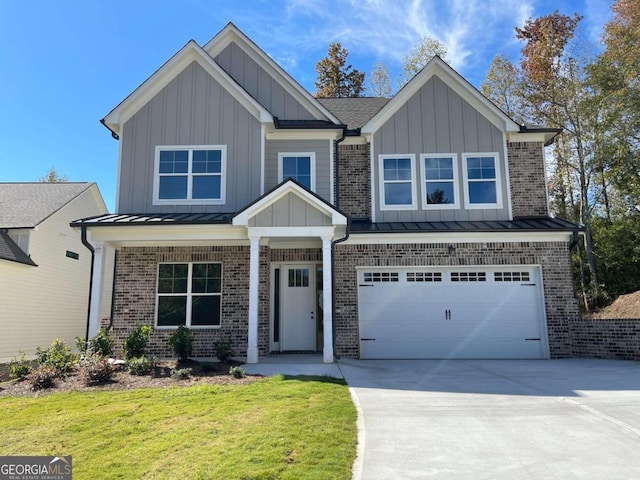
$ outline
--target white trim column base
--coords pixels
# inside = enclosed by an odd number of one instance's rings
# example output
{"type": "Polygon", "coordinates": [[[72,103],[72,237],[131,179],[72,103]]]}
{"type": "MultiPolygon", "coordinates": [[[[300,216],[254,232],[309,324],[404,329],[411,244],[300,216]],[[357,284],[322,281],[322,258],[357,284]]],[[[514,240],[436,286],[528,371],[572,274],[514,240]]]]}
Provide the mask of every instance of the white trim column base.
{"type": "Polygon", "coordinates": [[[332,237],[328,236],[322,236],[322,243],[323,273],[323,363],[334,363],[333,340],[332,313],[332,273],[331,250],[331,243],[332,237]]]}
{"type": "Polygon", "coordinates": [[[247,349],[247,363],[249,364],[253,364],[258,363],[258,349],[256,348],[251,348],[251,347],[247,349]]]}

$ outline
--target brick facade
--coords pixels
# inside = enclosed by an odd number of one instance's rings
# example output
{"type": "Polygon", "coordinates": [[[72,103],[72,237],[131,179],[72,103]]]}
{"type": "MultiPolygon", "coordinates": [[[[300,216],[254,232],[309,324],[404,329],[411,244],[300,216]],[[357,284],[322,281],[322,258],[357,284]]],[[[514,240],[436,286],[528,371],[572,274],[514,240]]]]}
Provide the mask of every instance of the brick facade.
{"type": "Polygon", "coordinates": [[[573,356],[570,328],[566,319],[579,317],[578,305],[574,295],[568,243],[560,242],[540,242],[502,243],[458,243],[454,254],[448,254],[448,244],[352,245],[337,244],[335,251],[336,266],[335,279],[335,351],[338,356],[357,358],[359,354],[358,315],[357,306],[357,267],[370,266],[457,266],[526,265],[541,265],[543,280],[550,353],[552,358],[573,356]]]}
{"type": "Polygon", "coordinates": [[[549,215],[546,180],[544,168],[544,144],[540,142],[508,142],[507,146],[508,152],[508,159],[511,193],[512,211],[513,217],[545,217],[549,215]]]}
{"type": "Polygon", "coordinates": [[[338,208],[347,215],[353,218],[367,219],[371,219],[371,197],[370,174],[369,144],[344,145],[339,143],[339,177],[338,181],[339,203],[338,208]]]}
{"type": "Polygon", "coordinates": [[[567,322],[571,333],[573,355],[577,357],[590,358],[597,358],[640,361],[640,319],[575,319],[567,322]]]}

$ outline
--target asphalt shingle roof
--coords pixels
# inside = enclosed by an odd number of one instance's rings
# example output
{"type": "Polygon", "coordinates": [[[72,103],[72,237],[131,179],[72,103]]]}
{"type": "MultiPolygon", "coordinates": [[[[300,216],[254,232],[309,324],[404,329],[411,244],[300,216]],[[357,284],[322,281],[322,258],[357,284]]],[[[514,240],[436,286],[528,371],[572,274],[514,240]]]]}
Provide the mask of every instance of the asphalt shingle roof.
{"type": "Polygon", "coordinates": [[[344,123],[350,129],[356,129],[360,128],[366,124],[390,99],[386,98],[372,97],[348,97],[344,98],[318,98],[317,100],[334,115],[344,123]]]}
{"type": "Polygon", "coordinates": [[[8,229],[13,228],[33,228],[90,187],[93,183],[74,183],[70,182],[58,183],[0,183],[0,228],[8,229]]]}
{"type": "Polygon", "coordinates": [[[35,262],[11,239],[7,233],[0,229],[0,259],[11,261],[28,265],[36,266],[35,262]]]}

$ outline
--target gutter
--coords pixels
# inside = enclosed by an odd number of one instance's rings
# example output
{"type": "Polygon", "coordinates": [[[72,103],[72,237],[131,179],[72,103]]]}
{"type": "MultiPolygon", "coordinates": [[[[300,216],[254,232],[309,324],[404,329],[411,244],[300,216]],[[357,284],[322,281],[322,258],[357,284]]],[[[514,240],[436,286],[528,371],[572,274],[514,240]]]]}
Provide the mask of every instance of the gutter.
{"type": "Polygon", "coordinates": [[[93,288],[93,278],[95,255],[95,250],[92,245],[88,242],[87,238],[87,234],[86,225],[82,224],[81,227],[81,241],[84,246],[91,252],[91,263],[90,272],[89,291],[88,300],[87,315],[85,335],[85,342],[89,341],[90,314],[91,312],[91,300],[93,288]]]}
{"type": "Polygon", "coordinates": [[[104,119],[101,119],[100,122],[102,125],[110,131],[112,138],[116,139],[114,140],[119,140],[119,135],[109,127],[106,123],[104,119]]]}

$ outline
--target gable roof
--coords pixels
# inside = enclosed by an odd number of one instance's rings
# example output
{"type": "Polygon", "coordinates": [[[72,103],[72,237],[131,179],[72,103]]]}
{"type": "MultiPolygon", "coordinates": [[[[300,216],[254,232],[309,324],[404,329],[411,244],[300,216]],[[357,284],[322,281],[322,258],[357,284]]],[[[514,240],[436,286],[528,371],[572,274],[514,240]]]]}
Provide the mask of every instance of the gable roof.
{"type": "Polygon", "coordinates": [[[483,115],[501,131],[510,132],[520,132],[520,126],[438,56],[434,56],[387,104],[362,127],[362,133],[370,134],[376,131],[424,85],[434,76],[438,76],[453,90],[483,115]]]}
{"type": "Polygon", "coordinates": [[[120,127],[194,61],[202,67],[217,81],[260,122],[272,122],[272,116],[263,106],[252,97],[230,76],[216,63],[214,59],[193,40],[189,40],[184,46],[100,121],[117,136],[120,132],[120,127]]]}
{"type": "Polygon", "coordinates": [[[6,260],[32,266],[37,266],[33,260],[17,245],[5,231],[0,230],[0,260],[6,260]]]}
{"type": "Polygon", "coordinates": [[[204,49],[211,57],[215,57],[230,44],[234,43],[260,66],[313,115],[319,120],[327,120],[337,124],[341,123],[339,119],[316,99],[292,77],[237,27],[230,21],[226,26],[204,45],[204,49]]]}
{"type": "Polygon", "coordinates": [[[347,97],[343,98],[318,98],[317,100],[336,116],[346,125],[348,129],[353,130],[361,128],[383,107],[391,100],[389,98],[377,97],[347,97]]]}
{"type": "Polygon", "coordinates": [[[17,228],[34,228],[92,186],[95,183],[73,183],[69,182],[59,183],[0,183],[0,228],[6,229],[17,228]]]}

